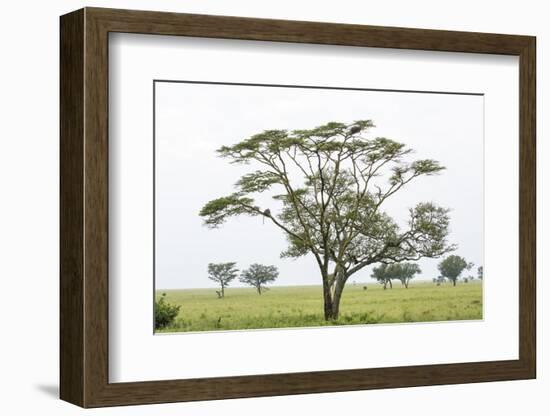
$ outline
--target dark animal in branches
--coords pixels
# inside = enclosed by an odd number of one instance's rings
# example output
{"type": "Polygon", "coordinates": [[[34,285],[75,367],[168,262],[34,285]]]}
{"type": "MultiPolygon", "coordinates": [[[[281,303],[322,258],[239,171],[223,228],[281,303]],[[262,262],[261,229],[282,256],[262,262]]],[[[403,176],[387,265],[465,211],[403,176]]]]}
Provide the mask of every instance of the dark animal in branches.
{"type": "Polygon", "coordinates": [[[265,217],[269,217],[271,216],[271,212],[269,208],[267,209],[265,209],[262,214],[263,214],[264,218],[262,218],[262,223],[264,223],[265,219],[265,217]]]}

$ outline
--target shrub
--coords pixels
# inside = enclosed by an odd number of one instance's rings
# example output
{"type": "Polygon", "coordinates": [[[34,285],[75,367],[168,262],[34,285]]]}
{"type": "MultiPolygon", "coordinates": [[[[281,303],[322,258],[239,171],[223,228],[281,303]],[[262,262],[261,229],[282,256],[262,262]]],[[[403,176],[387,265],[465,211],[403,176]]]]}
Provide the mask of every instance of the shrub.
{"type": "Polygon", "coordinates": [[[173,305],[165,301],[166,294],[164,292],[161,297],[155,303],[155,329],[160,329],[164,328],[168,326],[174,322],[178,314],[180,309],[180,305],[173,305]]]}

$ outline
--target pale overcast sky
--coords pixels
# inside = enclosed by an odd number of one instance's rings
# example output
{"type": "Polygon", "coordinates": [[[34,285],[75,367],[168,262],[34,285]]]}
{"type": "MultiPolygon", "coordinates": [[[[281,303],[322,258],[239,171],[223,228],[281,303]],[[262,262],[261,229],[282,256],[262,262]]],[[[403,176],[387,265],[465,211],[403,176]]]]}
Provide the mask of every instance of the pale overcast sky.
{"type": "MultiPolygon", "coordinates": [[[[207,278],[207,263],[236,261],[241,270],[253,263],[275,265],[281,270],[277,285],[321,284],[320,275],[313,257],[309,255],[299,259],[281,259],[280,254],[287,246],[285,236],[279,229],[258,217],[234,217],[221,227],[213,230],[203,226],[199,211],[206,202],[234,191],[233,184],[251,167],[231,165],[227,161],[216,156],[215,150],[222,146],[236,143],[266,129],[297,129],[310,128],[332,121],[348,123],[361,119],[371,119],[375,124],[368,137],[386,137],[405,144],[415,150],[412,158],[429,158],[439,160],[447,169],[439,176],[421,177],[387,201],[383,208],[401,224],[408,218],[408,209],[419,202],[430,201],[452,209],[450,241],[460,247],[455,253],[478,265],[483,262],[483,96],[465,95],[248,86],[195,84],[166,82],[156,82],[156,288],[196,288],[217,286],[207,278]]],[[[438,259],[424,259],[419,262],[424,280],[436,277],[438,259]]],[[[375,282],[370,278],[371,266],[350,277],[350,282],[375,282]]],[[[262,198],[262,203],[269,204],[269,199],[262,198]]],[[[240,286],[236,279],[232,286],[240,286]]]]}

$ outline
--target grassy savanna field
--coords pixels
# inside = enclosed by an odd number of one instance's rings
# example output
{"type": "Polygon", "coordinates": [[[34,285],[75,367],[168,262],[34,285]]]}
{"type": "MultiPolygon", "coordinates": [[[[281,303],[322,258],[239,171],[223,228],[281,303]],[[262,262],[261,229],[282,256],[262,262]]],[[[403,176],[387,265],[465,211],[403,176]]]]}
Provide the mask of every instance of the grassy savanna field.
{"type": "Polygon", "coordinates": [[[214,289],[157,290],[157,299],[165,292],[167,302],[181,306],[174,324],[157,332],[177,332],[223,330],[322,326],[335,325],[417,322],[482,319],[482,284],[480,281],[460,282],[454,288],[450,282],[438,286],[431,282],[412,282],[407,290],[398,283],[392,289],[383,290],[381,285],[374,283],[365,284],[359,283],[346,285],[341,302],[339,320],[326,322],[323,317],[322,286],[297,286],[273,287],[260,295],[252,288],[227,288],[223,299],[218,299],[214,289]]]}

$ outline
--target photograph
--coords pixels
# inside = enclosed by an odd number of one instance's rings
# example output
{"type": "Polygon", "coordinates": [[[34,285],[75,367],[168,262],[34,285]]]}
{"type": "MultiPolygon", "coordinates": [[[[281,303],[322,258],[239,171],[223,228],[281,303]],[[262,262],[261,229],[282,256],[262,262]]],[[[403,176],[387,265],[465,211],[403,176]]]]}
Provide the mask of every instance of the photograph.
{"type": "Polygon", "coordinates": [[[155,334],[217,331],[302,328],[347,325],[395,324],[483,320],[484,170],[484,94],[473,91],[406,91],[347,86],[255,84],[189,80],[153,80],[154,211],[154,330],[155,334]]]}

